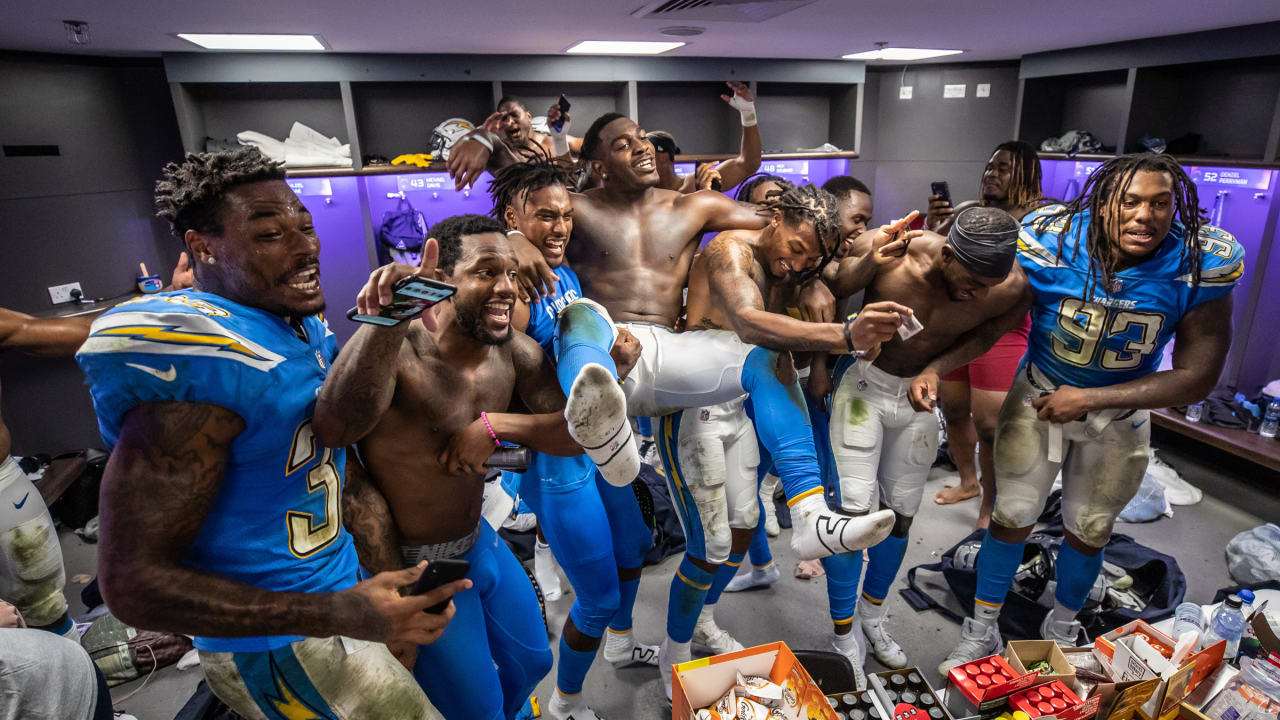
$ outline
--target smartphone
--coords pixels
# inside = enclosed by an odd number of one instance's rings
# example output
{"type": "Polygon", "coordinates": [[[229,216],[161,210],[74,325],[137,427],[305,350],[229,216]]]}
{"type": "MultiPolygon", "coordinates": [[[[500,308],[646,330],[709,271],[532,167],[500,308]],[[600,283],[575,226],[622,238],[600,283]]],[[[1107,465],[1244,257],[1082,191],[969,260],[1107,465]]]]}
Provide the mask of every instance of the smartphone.
{"type": "Polygon", "coordinates": [[[347,318],[358,322],[386,326],[393,326],[416,317],[428,308],[453,295],[457,288],[451,284],[420,276],[409,276],[398,281],[393,287],[393,299],[390,305],[382,307],[378,315],[367,315],[358,313],[358,308],[351,308],[347,313],[347,318]]]}
{"type": "MultiPolygon", "coordinates": [[[[443,559],[429,562],[422,574],[412,587],[410,593],[415,596],[420,595],[446,584],[465,578],[469,571],[470,565],[469,561],[458,559],[443,559]]],[[[438,614],[444,611],[450,600],[446,600],[424,610],[429,613],[438,614]]]]}
{"type": "Polygon", "coordinates": [[[931,183],[931,194],[939,196],[944,201],[951,205],[952,202],[949,190],[949,184],[945,181],[935,181],[931,183]]]}
{"type": "MultiPolygon", "coordinates": [[[[565,95],[561,94],[558,101],[558,106],[560,110],[562,118],[569,112],[571,105],[565,95]]],[[[550,124],[556,132],[560,132],[563,127],[563,120],[550,124]]]]}
{"type": "Polygon", "coordinates": [[[517,473],[523,473],[528,469],[531,459],[531,452],[527,447],[517,446],[506,446],[496,449],[485,463],[485,467],[517,473]]]}

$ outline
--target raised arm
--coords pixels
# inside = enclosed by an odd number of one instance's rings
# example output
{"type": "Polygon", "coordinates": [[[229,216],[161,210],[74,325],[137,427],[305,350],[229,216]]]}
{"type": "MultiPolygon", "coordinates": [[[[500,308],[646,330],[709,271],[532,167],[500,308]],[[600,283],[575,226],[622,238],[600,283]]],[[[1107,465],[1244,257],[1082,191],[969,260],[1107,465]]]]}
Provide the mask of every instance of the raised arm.
{"type": "Polygon", "coordinates": [[[1008,291],[1012,299],[1012,304],[1005,312],[989,319],[957,338],[955,342],[932,360],[914,379],[909,390],[908,398],[914,409],[920,412],[931,411],[936,404],[940,379],[943,375],[976,359],[992,347],[999,338],[1016,328],[1024,319],[1034,299],[1025,276],[1016,264],[1011,272],[1017,275],[1012,281],[1008,291]]]}
{"type": "Polygon", "coordinates": [[[82,316],[67,318],[38,318],[16,311],[0,308],[0,349],[14,349],[34,355],[45,356],[73,356],[88,337],[92,316],[82,316]]]}
{"type": "Polygon", "coordinates": [[[1230,294],[1201,304],[1185,314],[1177,325],[1171,370],[1156,372],[1126,383],[1096,388],[1061,387],[1055,392],[1034,402],[1040,419],[1055,422],[1068,422],[1092,411],[1108,409],[1153,409],[1194,403],[1204,399],[1216,386],[1230,348],[1232,301],[1230,294]]]}
{"type": "Polygon", "coordinates": [[[848,254],[838,263],[831,263],[824,269],[823,280],[837,298],[849,297],[869,286],[881,267],[889,264],[905,255],[912,240],[923,235],[923,231],[910,229],[910,224],[918,215],[918,211],[913,211],[906,216],[876,229],[865,232],[852,241],[848,254]]]}
{"type": "Polygon", "coordinates": [[[383,642],[396,639],[432,642],[448,619],[424,620],[425,597],[400,598],[398,588],[415,580],[421,569],[385,573],[345,591],[313,594],[269,591],[190,567],[185,559],[220,491],[231,444],[246,426],[235,412],[214,405],[166,402],[142,404],[126,414],[119,438],[104,473],[101,492],[101,536],[99,566],[101,589],[116,616],[132,626],[185,634],[227,638],[266,635],[347,636],[383,642]]]}
{"type": "Polygon", "coordinates": [[[720,176],[722,189],[727,190],[736,186],[758,171],[762,157],[762,141],[757,122],[753,96],[746,84],[731,81],[726,83],[733,95],[721,95],[723,100],[742,114],[743,124],[739,155],[719,163],[715,168],[720,176]]]}

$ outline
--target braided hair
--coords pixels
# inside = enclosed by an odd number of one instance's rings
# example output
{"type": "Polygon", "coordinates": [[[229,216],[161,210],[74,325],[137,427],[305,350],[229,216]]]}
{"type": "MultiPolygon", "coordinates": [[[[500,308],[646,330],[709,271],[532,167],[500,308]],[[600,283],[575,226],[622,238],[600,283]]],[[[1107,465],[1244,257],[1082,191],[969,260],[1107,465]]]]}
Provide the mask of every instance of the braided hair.
{"type": "Polygon", "coordinates": [[[991,154],[1007,151],[1013,158],[1007,201],[1010,206],[1015,208],[1030,207],[1043,197],[1041,164],[1035,147],[1024,141],[1013,140],[999,144],[991,154]]]}
{"type": "MultiPolygon", "coordinates": [[[[1119,229],[1116,225],[1122,198],[1137,172],[1144,171],[1168,173],[1172,179],[1176,219],[1184,227],[1182,261],[1189,269],[1195,285],[1199,284],[1202,261],[1202,253],[1198,237],[1200,228],[1208,219],[1199,205],[1197,188],[1176,160],[1169,156],[1150,153],[1125,155],[1109,160],[1093,172],[1085,182],[1079,197],[1062,205],[1060,209],[1036,218],[1032,223],[1037,232],[1044,232],[1057,221],[1066,220],[1058,234],[1058,257],[1062,258],[1064,238],[1071,230],[1075,216],[1087,210],[1091,217],[1085,240],[1089,261],[1089,274],[1082,299],[1090,299],[1100,279],[1103,289],[1110,293],[1120,259],[1118,248],[1112,239],[1113,232],[1119,229]]],[[[1078,254],[1081,244],[1077,241],[1073,250],[1073,258],[1078,254]]]]}
{"type": "Polygon", "coordinates": [[[181,240],[189,228],[204,233],[216,234],[222,231],[218,218],[224,196],[232,188],[239,185],[272,180],[282,180],[286,174],[281,165],[262,154],[257,148],[246,147],[226,152],[188,153],[181,163],[171,162],[164,167],[161,179],[156,183],[154,200],[158,217],[168,220],[175,235],[181,240]]]}
{"type": "MultiPolygon", "coordinates": [[[[740,202],[751,202],[750,198],[755,189],[761,185],[768,182],[772,182],[789,185],[790,184],[786,179],[776,175],[765,173],[757,173],[739,184],[738,188],[735,193],[734,199],[740,202]]],[[[778,191],[771,191],[769,195],[776,195],[778,191]]]]}
{"type": "Polygon", "coordinates": [[[529,195],[543,188],[558,185],[570,188],[573,181],[567,168],[560,164],[544,160],[533,160],[510,165],[498,171],[489,185],[489,192],[494,204],[489,216],[501,221],[507,207],[527,201],[529,195]]]}
{"type": "Polygon", "coordinates": [[[838,215],[838,202],[833,195],[812,184],[797,186],[779,178],[780,191],[771,191],[760,205],[764,213],[777,209],[785,221],[794,226],[806,222],[812,223],[823,252],[822,259],[816,267],[802,274],[802,282],[821,272],[834,256],[839,246],[840,225],[838,215]]]}

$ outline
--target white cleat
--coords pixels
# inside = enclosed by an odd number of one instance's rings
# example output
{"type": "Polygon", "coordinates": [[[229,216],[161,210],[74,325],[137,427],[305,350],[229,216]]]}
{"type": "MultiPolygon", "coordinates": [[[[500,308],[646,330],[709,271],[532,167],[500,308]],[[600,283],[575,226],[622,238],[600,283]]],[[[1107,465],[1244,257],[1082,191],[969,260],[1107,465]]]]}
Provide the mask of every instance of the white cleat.
{"type": "Polygon", "coordinates": [[[907,667],[907,658],[902,648],[888,633],[884,626],[884,617],[862,619],[860,625],[869,645],[869,649],[882,664],[891,669],[902,669],[907,667]]]}
{"type": "Polygon", "coordinates": [[[542,592],[543,598],[549,602],[555,601],[562,597],[562,588],[559,575],[556,570],[557,563],[548,544],[535,540],[534,555],[534,576],[542,592]]]}
{"type": "Polygon", "coordinates": [[[863,691],[867,689],[867,677],[864,669],[865,655],[865,649],[860,641],[855,637],[852,643],[841,643],[839,635],[832,639],[831,645],[834,650],[848,659],[853,669],[855,681],[855,691],[863,691]]]}
{"type": "Polygon", "coordinates": [[[583,701],[580,694],[570,699],[561,694],[558,690],[554,690],[547,706],[547,716],[553,720],[604,720],[601,716],[583,701]]]}
{"type": "Polygon", "coordinates": [[[878,543],[888,536],[894,524],[894,511],[886,509],[862,516],[849,516],[830,511],[821,495],[816,494],[802,499],[790,509],[793,528],[791,547],[800,560],[810,560],[847,552],[857,552],[878,543]]]}
{"type": "Polygon", "coordinates": [[[713,656],[743,650],[744,646],[716,624],[714,617],[714,605],[708,605],[703,608],[696,623],[692,638],[692,644],[710,652],[713,656]]]}
{"type": "Polygon", "coordinates": [[[1002,652],[1005,647],[996,624],[984,625],[971,618],[964,618],[961,640],[938,666],[938,672],[945,678],[952,667],[1002,652]]]}
{"type": "Polygon", "coordinates": [[[658,647],[653,645],[646,645],[636,642],[632,631],[617,633],[611,630],[607,630],[602,654],[605,660],[619,668],[637,665],[645,665],[654,666],[658,665],[658,647]]]}
{"type": "Polygon", "coordinates": [[[1052,640],[1060,647],[1074,648],[1081,645],[1082,636],[1085,632],[1081,622],[1074,620],[1063,622],[1054,620],[1052,611],[1045,616],[1040,628],[1041,639],[1052,640]]]}
{"type": "Polygon", "coordinates": [[[673,672],[673,666],[692,660],[690,643],[672,643],[669,637],[664,639],[658,652],[658,666],[662,679],[667,699],[670,703],[672,696],[673,672]]]}
{"type": "Polygon", "coordinates": [[[641,461],[626,409],[626,398],[612,373],[602,365],[590,363],[583,367],[573,384],[564,410],[569,433],[596,465],[604,478],[609,484],[619,487],[627,487],[639,475],[641,461]]]}
{"type": "Polygon", "coordinates": [[[724,592],[738,592],[769,587],[780,578],[781,574],[776,563],[772,563],[763,568],[752,568],[748,571],[737,574],[725,587],[724,592]]]}
{"type": "Polygon", "coordinates": [[[760,486],[759,493],[764,509],[765,530],[768,537],[778,537],[780,533],[780,528],[777,518],[776,504],[773,499],[780,480],[776,475],[768,474],[760,486]]]}

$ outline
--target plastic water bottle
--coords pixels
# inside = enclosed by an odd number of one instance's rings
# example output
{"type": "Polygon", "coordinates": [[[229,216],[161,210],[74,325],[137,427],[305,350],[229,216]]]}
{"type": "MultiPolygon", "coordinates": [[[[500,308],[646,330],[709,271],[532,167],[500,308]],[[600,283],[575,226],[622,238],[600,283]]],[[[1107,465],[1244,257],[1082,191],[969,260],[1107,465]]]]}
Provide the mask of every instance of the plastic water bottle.
{"type": "Polygon", "coordinates": [[[1275,399],[1268,405],[1263,422],[1259,430],[1259,434],[1264,437],[1271,438],[1275,438],[1280,427],[1280,399],[1275,399]]]}
{"type": "Polygon", "coordinates": [[[1180,639],[1185,633],[1193,632],[1202,637],[1204,633],[1202,610],[1199,604],[1191,602],[1182,602],[1175,610],[1175,620],[1172,631],[1172,637],[1176,640],[1180,639]]]}
{"type": "Polygon", "coordinates": [[[1200,422],[1203,414],[1204,406],[1204,402],[1202,401],[1188,406],[1185,414],[1185,418],[1188,422],[1195,423],[1200,422]]]}
{"type": "Polygon", "coordinates": [[[1206,640],[1204,645],[1208,647],[1223,639],[1227,641],[1224,659],[1228,661],[1234,660],[1237,655],[1246,620],[1241,612],[1242,602],[1238,595],[1230,595],[1214,613],[1211,619],[1206,640]]]}

